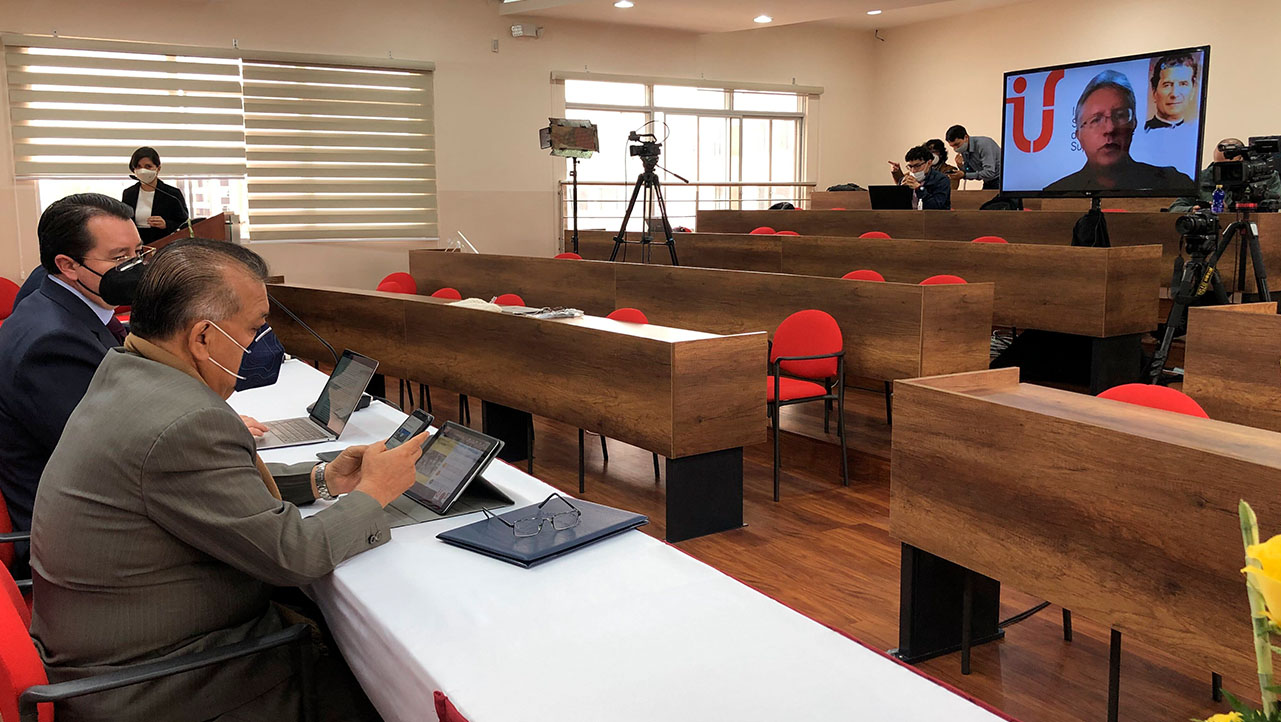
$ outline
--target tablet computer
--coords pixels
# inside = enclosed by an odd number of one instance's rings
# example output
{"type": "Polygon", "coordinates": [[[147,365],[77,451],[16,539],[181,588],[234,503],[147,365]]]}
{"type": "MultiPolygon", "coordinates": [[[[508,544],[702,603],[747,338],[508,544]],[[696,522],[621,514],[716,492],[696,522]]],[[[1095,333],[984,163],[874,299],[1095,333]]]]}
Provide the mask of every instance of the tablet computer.
{"type": "Polygon", "coordinates": [[[444,514],[471,482],[481,474],[502,448],[503,441],[448,420],[437,432],[424,443],[422,455],[415,466],[416,482],[404,495],[437,514],[444,514]]]}

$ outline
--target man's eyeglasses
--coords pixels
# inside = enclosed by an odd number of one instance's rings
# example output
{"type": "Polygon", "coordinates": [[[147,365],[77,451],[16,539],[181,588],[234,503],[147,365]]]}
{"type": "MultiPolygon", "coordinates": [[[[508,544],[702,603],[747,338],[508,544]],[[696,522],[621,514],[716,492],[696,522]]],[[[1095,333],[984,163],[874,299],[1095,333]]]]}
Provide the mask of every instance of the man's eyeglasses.
{"type": "Polygon", "coordinates": [[[538,535],[542,530],[546,522],[550,521],[552,529],[559,531],[574,528],[579,524],[581,517],[581,512],[566,499],[557,493],[552,493],[537,507],[533,516],[510,522],[484,508],[480,509],[486,516],[499,521],[513,530],[515,536],[519,538],[525,538],[538,535]],[[553,498],[559,499],[569,509],[551,513],[544,513],[543,510],[553,498]]]}
{"type": "Polygon", "coordinates": [[[134,252],[124,252],[112,258],[100,258],[86,257],[86,260],[95,260],[108,263],[112,263],[115,266],[121,266],[131,261],[140,260],[145,265],[149,263],[156,250],[155,248],[147,246],[141,246],[134,252]]]}
{"type": "Polygon", "coordinates": [[[1096,130],[1100,128],[1105,121],[1110,119],[1114,127],[1119,127],[1128,126],[1136,120],[1133,108],[1122,108],[1108,113],[1100,113],[1093,115],[1086,119],[1081,123],[1081,128],[1087,130],[1096,130]]]}
{"type": "Polygon", "coordinates": [[[924,170],[931,166],[931,161],[918,161],[916,162],[909,162],[907,165],[908,168],[914,172],[924,170]]]}

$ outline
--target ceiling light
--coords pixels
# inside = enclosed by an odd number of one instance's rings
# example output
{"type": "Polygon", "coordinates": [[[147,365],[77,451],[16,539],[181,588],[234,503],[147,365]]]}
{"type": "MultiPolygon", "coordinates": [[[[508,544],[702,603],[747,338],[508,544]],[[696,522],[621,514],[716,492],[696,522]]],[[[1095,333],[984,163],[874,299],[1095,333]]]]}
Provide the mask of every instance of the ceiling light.
{"type": "Polygon", "coordinates": [[[766,14],[762,14],[754,18],[754,22],[763,24],[772,22],[772,17],[766,14]]]}
{"type": "Polygon", "coordinates": [[[867,11],[867,14],[873,16],[878,15],[882,13],[882,10],[876,9],[878,10],[871,10],[867,11]]]}
{"type": "Polygon", "coordinates": [[[634,3],[629,0],[619,0],[614,3],[614,7],[618,8],[623,9],[634,7],[634,3]]]}

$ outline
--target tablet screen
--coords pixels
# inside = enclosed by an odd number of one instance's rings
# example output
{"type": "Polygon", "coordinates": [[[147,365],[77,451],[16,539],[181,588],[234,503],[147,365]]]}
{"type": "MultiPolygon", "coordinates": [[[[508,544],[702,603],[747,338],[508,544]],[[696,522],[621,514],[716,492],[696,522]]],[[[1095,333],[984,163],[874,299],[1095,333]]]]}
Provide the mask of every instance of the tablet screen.
{"type": "Polygon", "coordinates": [[[503,443],[497,439],[452,422],[447,422],[425,445],[422,455],[416,464],[416,482],[407,493],[437,513],[443,513],[468,483],[486,467],[503,443]]]}

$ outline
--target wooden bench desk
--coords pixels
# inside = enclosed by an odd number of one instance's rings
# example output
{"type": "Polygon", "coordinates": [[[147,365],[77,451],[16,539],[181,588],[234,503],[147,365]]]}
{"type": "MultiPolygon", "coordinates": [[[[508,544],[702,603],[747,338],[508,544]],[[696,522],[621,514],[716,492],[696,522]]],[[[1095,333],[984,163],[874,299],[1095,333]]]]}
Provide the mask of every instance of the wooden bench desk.
{"type": "MultiPolygon", "coordinates": [[[[518,293],[529,306],[572,306],[602,316],[620,307],[640,308],[653,323],[717,333],[772,332],[787,316],[802,309],[815,308],[831,313],[845,333],[846,376],[885,381],[928,374],[987,368],[994,288],[990,283],[945,286],[847,281],[837,278],[699,268],[478,254],[450,254],[410,251],[410,270],[423,294],[445,286],[455,287],[466,296],[489,298],[505,292],[518,293]]],[[[764,371],[766,356],[761,354],[757,370],[764,371]]]]}
{"type": "MultiPolygon", "coordinates": [[[[871,210],[870,197],[868,191],[814,191],[810,197],[810,210],[844,209],[849,210],[871,210]]],[[[1150,198],[1106,198],[1102,200],[1102,207],[1107,210],[1119,210],[1127,212],[1158,212],[1170,206],[1176,199],[1172,197],[1154,197],[1150,198]]],[[[1028,210],[1043,210],[1072,211],[1083,214],[1090,208],[1090,200],[1086,198],[1023,198],[1024,207],[1028,210]]],[[[952,210],[977,210],[982,204],[998,195],[996,190],[952,190],[951,195],[952,210]]]]}
{"type": "Polygon", "coordinates": [[[896,382],[896,417],[893,431],[890,534],[903,542],[900,655],[917,660],[954,650],[959,645],[961,592],[966,570],[981,575],[975,580],[975,642],[994,636],[1000,584],[1008,584],[1221,674],[1233,683],[1228,688],[1248,689],[1256,680],[1250,620],[1241,569],[1243,554],[1237,509],[1240,498],[1252,503],[1265,529],[1281,526],[1281,434],[1022,383],[1015,368],[896,382]]]}
{"type": "Polygon", "coordinates": [[[1194,398],[1212,418],[1249,426],[1281,432],[1281,316],[1277,316],[1277,302],[1191,308],[1185,348],[1185,370],[1183,391],[1194,398]]]}
{"type": "MultiPolygon", "coordinates": [[[[486,432],[501,437],[516,454],[507,460],[527,459],[525,428],[529,418],[515,409],[595,431],[667,457],[667,539],[677,541],[742,525],[742,446],[765,442],[765,421],[762,363],[767,351],[764,332],[723,336],[656,325],[627,324],[596,317],[544,320],[452,306],[447,302],[422,296],[294,285],[271,285],[269,292],[338,349],[349,348],[378,360],[380,372],[454,390],[485,400],[483,418],[486,432]]],[[[270,322],[288,351],[303,358],[328,359],[330,354],[311,335],[273,306],[270,322]]]]}

